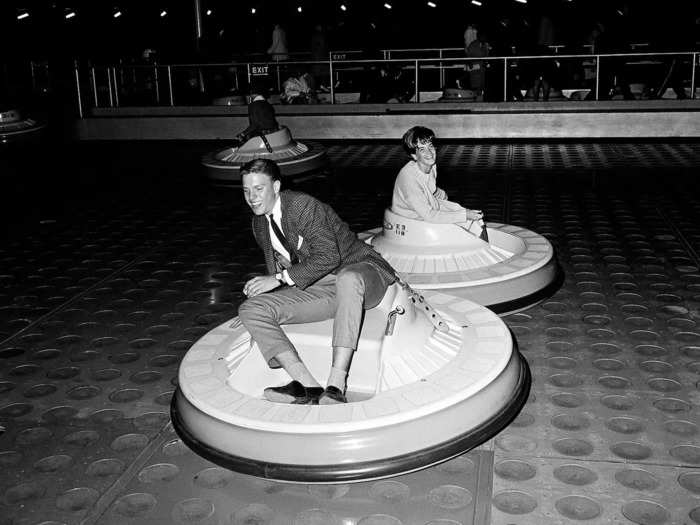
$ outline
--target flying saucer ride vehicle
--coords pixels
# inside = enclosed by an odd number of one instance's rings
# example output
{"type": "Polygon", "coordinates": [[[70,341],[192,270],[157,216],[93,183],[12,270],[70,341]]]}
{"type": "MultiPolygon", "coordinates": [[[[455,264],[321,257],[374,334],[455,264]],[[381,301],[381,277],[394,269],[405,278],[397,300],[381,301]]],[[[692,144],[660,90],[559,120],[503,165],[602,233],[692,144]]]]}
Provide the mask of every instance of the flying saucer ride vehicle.
{"type": "Polygon", "coordinates": [[[326,163],[326,150],[321,144],[314,142],[300,142],[295,140],[287,127],[281,126],[279,130],[266,134],[255,136],[239,146],[234,146],[205,154],[202,159],[202,163],[206,170],[207,176],[211,179],[236,183],[240,182],[240,168],[248,161],[259,158],[274,160],[280,168],[282,176],[294,176],[321,169],[326,163]]]}
{"type": "Polygon", "coordinates": [[[506,224],[488,223],[485,227],[487,241],[480,238],[480,231],[474,229],[477,224],[441,224],[406,218],[386,209],[383,227],[363,232],[358,236],[374,247],[397,271],[408,284],[419,290],[438,290],[471,300],[503,315],[522,310],[532,306],[551,294],[561,282],[561,273],[551,244],[545,237],[525,228],[506,224]]]}
{"type": "MultiPolygon", "coordinates": [[[[246,474],[284,482],[325,483],[346,483],[377,479],[419,470],[455,457],[493,437],[517,415],[528,396],[531,378],[528,366],[515,347],[508,328],[495,313],[473,302],[439,291],[417,292],[400,282],[390,286],[379,306],[367,311],[348,382],[347,405],[301,405],[274,403],[263,398],[263,388],[289,381],[284,370],[270,369],[237,317],[222,324],[199,339],[184,356],[179,372],[179,385],[171,405],[172,422],[181,439],[198,454],[222,466],[246,474]]],[[[330,366],[332,326],[332,321],[283,326],[285,331],[312,373],[321,378],[330,366]]]]}
{"type": "Polygon", "coordinates": [[[24,117],[19,109],[15,108],[4,109],[0,108],[0,143],[12,143],[21,141],[36,137],[40,131],[46,127],[46,124],[33,119],[24,117]]]}

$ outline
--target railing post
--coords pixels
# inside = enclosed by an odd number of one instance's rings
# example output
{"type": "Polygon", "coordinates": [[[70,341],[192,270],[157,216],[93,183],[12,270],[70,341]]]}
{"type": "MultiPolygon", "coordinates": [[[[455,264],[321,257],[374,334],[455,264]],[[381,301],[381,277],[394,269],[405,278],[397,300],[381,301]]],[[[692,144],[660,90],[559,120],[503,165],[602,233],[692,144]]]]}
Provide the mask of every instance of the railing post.
{"type": "Polygon", "coordinates": [[[36,93],[36,83],[35,66],[34,61],[30,61],[30,70],[32,86],[32,93],[36,93]]]}
{"type": "Polygon", "coordinates": [[[330,83],[330,96],[331,104],[335,104],[335,94],[334,87],[335,83],[334,76],[334,70],[332,56],[330,56],[329,59],[329,69],[330,77],[329,75],[330,83]]]}
{"type": "Polygon", "coordinates": [[[278,92],[281,92],[281,88],[282,86],[281,82],[280,69],[279,63],[278,63],[276,68],[277,70],[277,88],[278,92]]]}
{"type": "Polygon", "coordinates": [[[90,74],[93,94],[94,100],[94,105],[95,107],[99,107],[98,95],[96,83],[96,79],[95,70],[94,66],[90,66],[90,74]]]}
{"type": "Polygon", "coordinates": [[[505,56],[504,58],[504,68],[503,72],[504,90],[503,89],[504,102],[508,102],[508,96],[507,92],[508,84],[507,76],[508,70],[508,60],[505,56]]]}
{"type": "Polygon", "coordinates": [[[77,59],[74,63],[74,73],[76,85],[76,90],[78,110],[79,118],[82,119],[83,117],[82,96],[81,95],[80,80],[79,75],[78,64],[77,59]]]}
{"type": "Polygon", "coordinates": [[[692,55],[692,63],[691,86],[691,99],[695,99],[695,91],[696,69],[696,64],[698,61],[698,53],[694,52],[692,55]]]}
{"type": "Polygon", "coordinates": [[[114,107],[113,89],[112,82],[111,74],[111,69],[110,67],[106,67],[107,77],[108,87],[109,99],[109,103],[110,107],[114,107]]]}
{"type": "Polygon", "coordinates": [[[596,55],[596,78],[595,91],[596,89],[595,99],[596,101],[600,100],[599,96],[600,80],[600,55],[596,55]]]}
{"type": "Polygon", "coordinates": [[[112,75],[114,86],[114,90],[115,106],[119,108],[119,89],[117,76],[116,71],[116,67],[112,66],[112,75]]]}
{"type": "Polygon", "coordinates": [[[419,80],[419,63],[417,58],[415,61],[415,103],[419,103],[420,101],[419,80]]]}
{"type": "MultiPolygon", "coordinates": [[[[441,59],[439,64],[440,70],[440,89],[442,90],[444,89],[445,81],[445,76],[443,64],[442,60],[441,59]]],[[[439,52],[439,58],[442,59],[443,57],[442,49],[440,49],[439,52]]]]}
{"type": "Polygon", "coordinates": [[[170,106],[174,106],[174,96],[173,89],[172,76],[171,65],[168,65],[167,68],[168,83],[169,89],[169,100],[170,106]]]}
{"type": "Polygon", "coordinates": [[[157,64],[154,64],[154,86],[156,99],[156,103],[160,105],[160,94],[159,81],[158,68],[157,64]]]}

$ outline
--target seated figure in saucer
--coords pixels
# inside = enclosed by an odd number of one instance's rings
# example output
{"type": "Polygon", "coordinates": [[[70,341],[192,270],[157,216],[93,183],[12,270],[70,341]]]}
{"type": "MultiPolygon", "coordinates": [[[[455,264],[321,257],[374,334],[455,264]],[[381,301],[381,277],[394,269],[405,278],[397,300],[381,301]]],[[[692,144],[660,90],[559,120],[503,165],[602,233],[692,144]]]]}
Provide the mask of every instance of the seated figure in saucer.
{"type": "Polygon", "coordinates": [[[455,202],[449,200],[445,191],[436,185],[436,169],[437,153],[434,144],[435,134],[431,129],[421,126],[414,126],[404,134],[402,140],[404,148],[411,158],[400,171],[395,182],[392,199],[391,211],[406,218],[436,223],[465,223],[465,227],[477,236],[481,235],[484,224],[482,211],[468,209],[455,202]]]}
{"type": "Polygon", "coordinates": [[[248,112],[249,126],[244,130],[237,134],[236,139],[238,145],[242,145],[250,139],[256,136],[266,135],[278,131],[280,127],[277,121],[274,107],[269,102],[262,93],[262,90],[258,90],[252,93],[252,99],[248,106],[248,112]]]}

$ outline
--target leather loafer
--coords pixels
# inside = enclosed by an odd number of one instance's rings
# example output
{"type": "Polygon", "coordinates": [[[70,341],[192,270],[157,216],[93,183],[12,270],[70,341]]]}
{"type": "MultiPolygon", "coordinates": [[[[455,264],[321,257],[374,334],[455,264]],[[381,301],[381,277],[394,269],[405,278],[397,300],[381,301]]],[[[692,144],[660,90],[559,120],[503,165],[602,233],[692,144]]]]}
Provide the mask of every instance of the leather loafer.
{"type": "Polygon", "coordinates": [[[318,399],[324,392],[323,387],[306,387],[297,381],[292,381],[285,385],[277,387],[269,387],[264,390],[264,396],[267,400],[278,403],[297,404],[318,404],[318,399]]]}
{"type": "Polygon", "coordinates": [[[318,403],[322,405],[337,404],[348,403],[345,394],[338,388],[334,386],[328,386],[323,392],[319,398],[318,403]]]}

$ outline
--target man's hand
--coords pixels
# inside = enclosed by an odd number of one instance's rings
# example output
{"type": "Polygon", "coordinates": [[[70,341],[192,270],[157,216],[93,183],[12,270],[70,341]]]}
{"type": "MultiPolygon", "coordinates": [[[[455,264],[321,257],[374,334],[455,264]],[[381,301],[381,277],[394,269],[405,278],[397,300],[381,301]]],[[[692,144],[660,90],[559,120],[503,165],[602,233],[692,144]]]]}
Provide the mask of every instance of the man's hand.
{"type": "Polygon", "coordinates": [[[276,279],[274,275],[269,275],[265,276],[261,276],[255,277],[246,282],[243,289],[243,293],[248,297],[253,297],[279,287],[282,284],[276,279]]]}
{"type": "Polygon", "coordinates": [[[480,210],[473,210],[467,209],[466,212],[466,219],[469,220],[474,220],[474,221],[483,219],[483,212],[480,210]]]}

